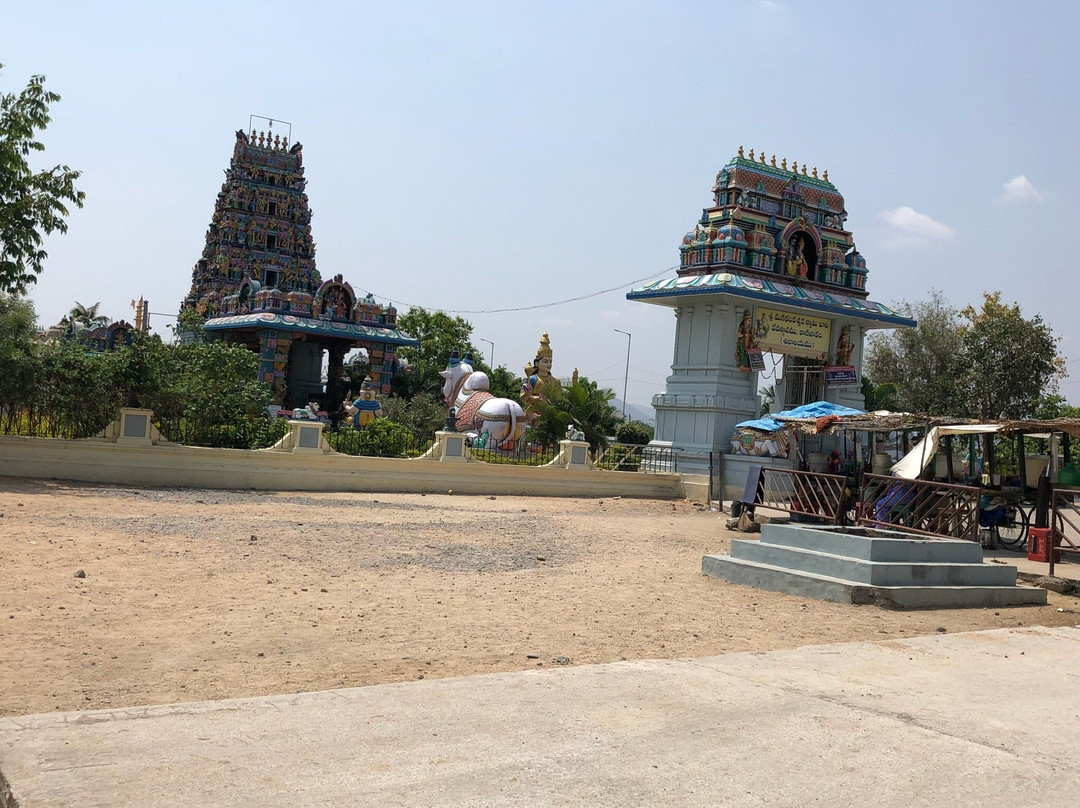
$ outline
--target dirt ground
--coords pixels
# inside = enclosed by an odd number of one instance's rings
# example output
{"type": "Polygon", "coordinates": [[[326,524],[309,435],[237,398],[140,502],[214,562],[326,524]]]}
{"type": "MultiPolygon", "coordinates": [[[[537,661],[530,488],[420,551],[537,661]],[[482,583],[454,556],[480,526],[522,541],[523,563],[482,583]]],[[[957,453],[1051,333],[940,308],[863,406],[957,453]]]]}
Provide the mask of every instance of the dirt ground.
{"type": "Polygon", "coordinates": [[[1050,593],[1049,606],[985,610],[903,612],[839,605],[740,587],[700,575],[701,555],[727,551],[732,535],[723,529],[723,516],[686,502],[463,496],[136,489],[0,477],[0,715],[244,697],[550,666],[632,659],[684,657],[1011,626],[1076,624],[1078,600],[1050,593]]]}

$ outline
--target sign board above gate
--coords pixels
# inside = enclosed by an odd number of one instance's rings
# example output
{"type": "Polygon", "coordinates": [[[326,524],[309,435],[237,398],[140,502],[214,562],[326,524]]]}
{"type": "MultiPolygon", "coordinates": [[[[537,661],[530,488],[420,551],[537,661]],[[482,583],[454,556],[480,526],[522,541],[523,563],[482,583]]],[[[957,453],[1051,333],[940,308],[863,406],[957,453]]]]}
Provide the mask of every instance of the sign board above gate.
{"type": "Polygon", "coordinates": [[[757,307],[755,315],[755,334],[759,348],[771,350],[776,353],[806,358],[823,359],[830,353],[831,320],[805,314],[789,312],[762,307],[757,307]]]}

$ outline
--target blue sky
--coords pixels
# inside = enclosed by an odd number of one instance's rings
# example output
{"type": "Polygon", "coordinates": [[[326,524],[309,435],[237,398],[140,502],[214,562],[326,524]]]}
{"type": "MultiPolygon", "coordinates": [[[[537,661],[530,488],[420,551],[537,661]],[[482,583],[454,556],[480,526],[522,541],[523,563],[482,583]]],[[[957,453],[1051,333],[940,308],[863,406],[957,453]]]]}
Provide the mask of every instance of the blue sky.
{"type": "MultiPolygon", "coordinates": [[[[145,296],[154,312],[175,313],[188,287],[237,131],[256,113],[293,122],[293,139],[303,142],[319,270],[399,305],[484,311],[556,301],[663,274],[677,262],[677,246],[708,203],[714,175],[742,146],[826,169],[845,198],[855,242],[868,261],[870,298],[886,302],[923,299],[936,287],[958,308],[995,289],[1051,323],[1066,357],[1080,359],[1073,272],[1080,242],[1069,224],[1080,204],[1076,134],[1080,123],[1072,60],[1080,5],[1066,2],[767,2],[369,3],[189,2],[181,4],[36,2],[0,11],[0,91],[17,91],[36,72],[64,97],[47,132],[44,164],[65,163],[82,170],[87,206],[71,215],[68,235],[48,240],[47,267],[32,295],[44,325],[53,323],[78,300],[130,321],[130,299],[145,296]]],[[[519,372],[548,330],[558,375],[579,371],[622,393],[627,339],[615,327],[633,333],[628,400],[642,405],[663,388],[671,360],[674,320],[670,310],[624,300],[625,289],[571,304],[517,313],[468,315],[478,339],[494,341],[495,361],[519,372]]],[[[1061,392],[1080,404],[1080,362],[1061,392]]],[[[151,317],[161,333],[169,318],[151,317]]]]}

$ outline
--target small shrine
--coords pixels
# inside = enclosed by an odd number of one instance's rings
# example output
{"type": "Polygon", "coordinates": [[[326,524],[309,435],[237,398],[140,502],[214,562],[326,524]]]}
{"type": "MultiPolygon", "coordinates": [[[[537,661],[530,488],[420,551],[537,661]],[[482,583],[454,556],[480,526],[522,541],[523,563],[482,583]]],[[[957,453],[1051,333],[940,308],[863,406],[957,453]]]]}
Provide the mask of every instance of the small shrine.
{"type": "Polygon", "coordinates": [[[191,289],[181,306],[179,330],[183,333],[199,322],[207,337],[245,344],[260,355],[260,378],[274,388],[274,403],[289,410],[316,401],[325,409],[337,409],[343,397],[341,380],[345,355],[356,347],[368,351],[369,379],[376,388],[389,393],[390,378],[398,366],[396,352],[400,346],[416,346],[418,341],[396,329],[396,308],[379,304],[369,295],[360,299],[341,273],[324,282],[315,266],[315,252],[300,143],[289,143],[291,128],[284,134],[267,131],[237,131],[232,159],[216,201],[202,256],[193,268],[191,289]],[[323,351],[329,354],[325,387],[322,379],[323,351]]]}
{"type": "Polygon", "coordinates": [[[910,327],[916,323],[882,304],[867,300],[867,264],[845,227],[847,216],[843,197],[824,171],[758,154],[739,148],[738,155],[718,172],[711,190],[713,201],[682,240],[677,276],[652,282],[626,294],[628,299],[673,308],[676,320],[674,358],[665,391],[654,396],[656,444],[679,448],[679,470],[707,472],[710,454],[724,453],[725,480],[730,490],[739,487],[748,463],[793,466],[795,457],[747,457],[730,453],[735,424],[758,417],[762,408],[758,390],[759,371],[774,372],[774,412],[821,400],[861,409],[864,404],[860,389],[863,341],[871,329],[910,327]]]}

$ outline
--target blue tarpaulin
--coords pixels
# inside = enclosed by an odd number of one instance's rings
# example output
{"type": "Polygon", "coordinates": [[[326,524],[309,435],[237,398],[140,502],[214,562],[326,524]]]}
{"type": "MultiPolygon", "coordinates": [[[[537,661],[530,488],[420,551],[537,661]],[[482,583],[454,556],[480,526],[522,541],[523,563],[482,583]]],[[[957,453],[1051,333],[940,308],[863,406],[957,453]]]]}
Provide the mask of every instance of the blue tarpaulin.
{"type": "Polygon", "coordinates": [[[818,401],[778,413],[777,415],[737,423],[735,428],[743,428],[752,429],[764,432],[774,432],[783,429],[785,425],[780,419],[814,419],[830,416],[839,416],[862,415],[864,411],[824,401],[818,401]]]}
{"type": "Polygon", "coordinates": [[[865,411],[855,409],[824,401],[818,401],[778,413],[775,418],[820,418],[834,415],[839,416],[862,415],[865,411]]]}
{"type": "Polygon", "coordinates": [[[735,428],[747,428],[767,432],[777,431],[783,428],[783,424],[771,417],[766,417],[758,419],[745,421],[737,424],[735,428]]]}

